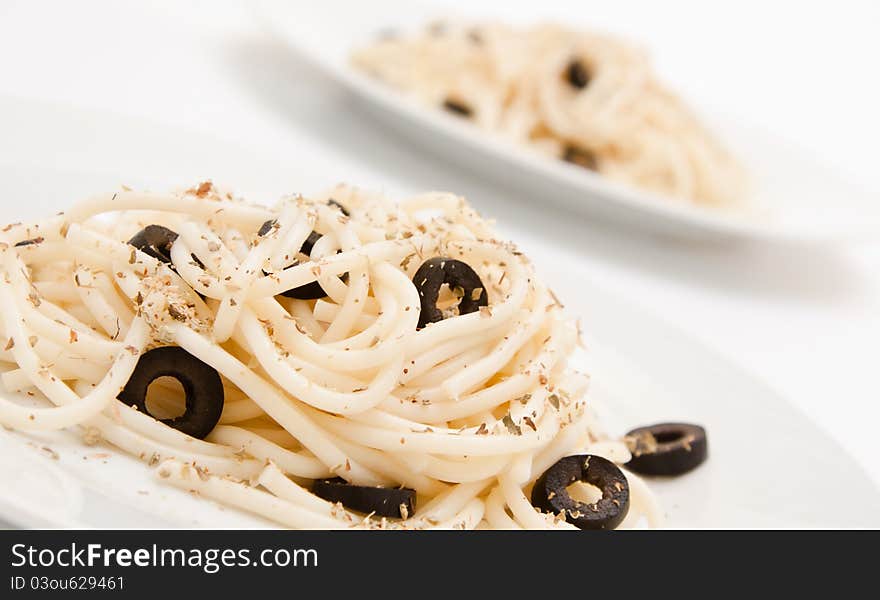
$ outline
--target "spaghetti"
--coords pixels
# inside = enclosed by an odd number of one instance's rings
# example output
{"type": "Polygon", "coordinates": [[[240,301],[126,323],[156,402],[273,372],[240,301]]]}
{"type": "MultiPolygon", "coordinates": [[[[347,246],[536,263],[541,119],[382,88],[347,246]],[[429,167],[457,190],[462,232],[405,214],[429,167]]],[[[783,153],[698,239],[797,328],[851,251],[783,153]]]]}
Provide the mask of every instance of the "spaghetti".
{"type": "MultiPolygon", "coordinates": [[[[79,427],[90,444],[102,440],[146,461],[168,483],[294,528],[572,528],[564,518],[537,511],[527,496],[535,480],[562,457],[583,451],[623,464],[631,457],[626,445],[603,434],[584,399],[589,378],[566,365],[578,336],[552,292],[536,278],[529,261],[456,195],[429,192],[396,205],[379,195],[343,185],[311,198],[287,197],[271,209],[246,203],[208,183],[170,195],[125,191],[97,196],[40,223],[8,225],[0,231],[2,339],[3,383],[9,391],[27,391],[48,401],[48,406],[31,407],[0,396],[0,423],[23,431],[79,427]],[[196,360],[200,366],[187,374],[191,381],[203,367],[217,370],[224,400],[203,440],[174,427],[183,394],[155,376],[196,360]],[[312,493],[312,481],[329,481],[324,487],[366,501],[383,489],[408,488],[397,519],[356,511],[312,493]],[[432,288],[433,298],[419,297],[429,275],[412,278],[425,263],[447,270],[452,284],[432,288]],[[305,301],[281,293],[318,283],[325,297],[305,301]],[[442,316],[420,325],[421,306],[434,301],[442,316]],[[117,401],[145,389],[149,384],[149,403],[117,401]],[[457,281],[464,281],[474,305],[468,309],[457,281]],[[146,357],[151,355],[150,374],[143,372],[146,357]],[[432,262],[443,256],[455,266],[432,262]]],[[[623,526],[659,522],[656,502],[637,476],[626,472],[631,502],[623,526]]],[[[194,382],[186,392],[189,412],[191,394],[215,385],[194,382]]]]}
{"type": "Polygon", "coordinates": [[[410,37],[387,35],[352,54],[352,64],[425,105],[443,107],[455,115],[468,118],[479,127],[553,157],[584,167],[614,180],[676,199],[709,206],[720,206],[743,202],[748,191],[743,169],[700,123],[682,101],[658,81],[644,52],[612,36],[591,32],[580,32],[553,25],[516,29],[500,25],[460,26],[445,23],[429,26],[423,33],[410,37]]]}

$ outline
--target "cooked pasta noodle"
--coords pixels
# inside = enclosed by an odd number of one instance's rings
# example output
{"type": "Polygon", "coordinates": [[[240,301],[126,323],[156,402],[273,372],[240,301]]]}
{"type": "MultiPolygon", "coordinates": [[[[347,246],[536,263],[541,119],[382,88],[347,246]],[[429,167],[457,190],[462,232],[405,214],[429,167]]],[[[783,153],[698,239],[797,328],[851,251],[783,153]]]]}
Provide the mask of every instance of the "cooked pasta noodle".
{"type": "Polygon", "coordinates": [[[415,36],[387,35],[353,53],[352,64],[425,105],[439,107],[469,118],[479,127],[552,156],[592,169],[609,178],[672,198],[707,205],[727,205],[743,202],[748,194],[745,172],[703,126],[681,100],[658,81],[644,52],[612,36],[548,25],[517,29],[497,24],[465,25],[435,24],[415,36]]]}
{"type": "MultiPolygon", "coordinates": [[[[342,185],[314,198],[287,197],[271,208],[247,204],[207,182],[193,189],[164,195],[125,191],[97,196],[40,223],[8,225],[0,231],[2,339],[7,341],[0,358],[8,367],[1,380],[9,391],[26,391],[48,400],[48,406],[34,407],[0,396],[0,423],[27,432],[79,426],[91,443],[101,439],[147,462],[168,483],[294,528],[571,528],[568,522],[533,509],[527,495],[533,480],[561,457],[581,451],[623,462],[629,459],[628,447],[601,432],[585,400],[588,378],[567,365],[578,335],[551,291],[536,278],[528,260],[510,243],[497,239],[492,227],[460,197],[432,192],[395,204],[378,195],[342,185]],[[217,424],[205,439],[196,439],[116,399],[148,350],[175,345],[213,368],[221,375],[225,401],[217,424]],[[458,290],[443,290],[440,300],[446,318],[419,328],[421,298],[412,277],[426,259],[438,256],[465,262],[477,272],[489,301],[474,313],[458,314],[458,290]],[[356,485],[412,488],[419,499],[414,513],[395,520],[360,514],[311,493],[311,481],[337,476],[356,485]],[[166,262],[126,242],[149,225],[161,225],[177,233],[166,262]],[[278,294],[317,281],[327,297],[303,301],[278,294]],[[300,251],[312,231],[321,234],[306,257],[300,251]]],[[[632,505],[624,526],[659,523],[659,511],[647,488],[630,473],[632,505]]],[[[157,379],[150,395],[166,412],[181,404],[181,392],[157,379]]]]}

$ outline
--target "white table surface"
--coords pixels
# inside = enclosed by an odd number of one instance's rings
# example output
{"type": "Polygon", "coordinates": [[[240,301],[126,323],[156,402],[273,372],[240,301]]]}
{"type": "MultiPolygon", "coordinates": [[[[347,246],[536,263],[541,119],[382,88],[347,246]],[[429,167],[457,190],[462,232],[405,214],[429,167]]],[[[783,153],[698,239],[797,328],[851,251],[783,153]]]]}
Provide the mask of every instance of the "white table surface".
{"type": "MultiPolygon", "coordinates": [[[[293,147],[308,147],[316,164],[345,181],[395,190],[450,189],[468,196],[482,211],[518,226],[529,225],[555,243],[581,253],[593,279],[709,344],[769,382],[843,444],[880,483],[880,463],[875,439],[880,419],[880,243],[838,248],[798,248],[761,245],[717,246],[629,236],[627,232],[570,220],[555,211],[504,203],[509,192],[422,154],[406,141],[381,131],[346,95],[310,67],[284,53],[261,33],[247,6],[239,2],[40,2],[0,0],[0,94],[104,110],[204,132],[267,155],[281,157],[293,147]]],[[[543,0],[539,3],[476,2],[486,13],[548,16],[600,26],[638,39],[653,50],[659,71],[693,101],[742,117],[821,155],[823,159],[874,190],[880,190],[877,144],[880,134],[880,86],[876,81],[880,4],[873,2],[742,2],[732,3],[543,0]]]]}

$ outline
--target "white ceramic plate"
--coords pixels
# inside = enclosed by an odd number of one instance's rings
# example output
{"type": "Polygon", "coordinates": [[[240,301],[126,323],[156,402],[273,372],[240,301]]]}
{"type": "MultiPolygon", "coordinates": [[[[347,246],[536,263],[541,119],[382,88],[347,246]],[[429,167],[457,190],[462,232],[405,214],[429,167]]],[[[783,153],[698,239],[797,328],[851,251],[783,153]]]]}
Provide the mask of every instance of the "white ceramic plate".
{"type": "MultiPolygon", "coordinates": [[[[755,192],[748,209],[736,212],[715,210],[674,201],[613,182],[595,174],[492,137],[456,117],[418,105],[350,67],[348,60],[351,50],[372,40],[380,31],[413,30],[435,19],[451,17],[447,8],[444,12],[413,0],[379,0],[367,2],[336,0],[296,4],[282,0],[260,0],[257,4],[262,21],[289,48],[305,56],[365,101],[364,106],[386,125],[410,137],[418,145],[507,186],[529,192],[535,203],[554,202],[586,217],[598,217],[665,234],[704,238],[739,238],[811,243],[867,238],[880,232],[880,199],[840,178],[817,160],[746,124],[717,117],[707,118],[708,123],[746,164],[754,179],[755,192]]],[[[472,4],[461,8],[465,15],[493,18],[472,4]]]]}
{"type": "MultiPolygon", "coordinates": [[[[594,376],[593,396],[610,431],[618,433],[629,427],[661,420],[686,420],[706,425],[710,438],[711,459],[696,471],[678,479],[652,482],[672,527],[880,527],[880,493],[859,466],[814,424],[767,387],[677,330],[629,306],[620,298],[609,295],[587,277],[576,254],[563,251],[527,231],[507,230],[533,258],[539,271],[566,302],[569,311],[583,316],[590,352],[580,359],[594,376]]],[[[334,183],[345,174],[327,172],[315,150],[303,146],[300,155],[289,156],[290,164],[309,164],[308,172],[291,174],[289,166],[230,142],[128,118],[0,98],[0,130],[6,133],[0,147],[0,223],[58,211],[84,194],[114,188],[121,183],[163,189],[214,174],[215,181],[240,182],[240,190],[253,198],[273,198],[283,190],[319,188],[334,183]]],[[[145,465],[109,447],[85,447],[77,433],[27,434],[0,430],[0,521],[22,527],[266,527],[267,522],[162,485],[145,465]]]]}

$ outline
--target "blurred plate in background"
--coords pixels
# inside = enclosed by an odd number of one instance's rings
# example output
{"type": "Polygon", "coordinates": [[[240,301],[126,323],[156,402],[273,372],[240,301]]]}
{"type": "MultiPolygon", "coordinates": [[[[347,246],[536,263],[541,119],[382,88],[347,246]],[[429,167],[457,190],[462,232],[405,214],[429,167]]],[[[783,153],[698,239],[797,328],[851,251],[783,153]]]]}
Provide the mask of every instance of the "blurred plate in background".
{"type": "Polygon", "coordinates": [[[415,144],[506,186],[528,191],[535,203],[555,203],[586,217],[599,217],[639,229],[680,237],[716,239],[753,239],[810,244],[874,238],[880,231],[880,198],[843,179],[812,157],[745,123],[712,116],[704,119],[749,169],[755,190],[747,208],[736,212],[712,209],[676,201],[616,183],[584,169],[542,156],[530,150],[491,136],[453,116],[417,104],[350,67],[348,59],[352,50],[373,40],[378,33],[392,29],[413,30],[433,20],[454,16],[416,1],[388,0],[355,3],[338,0],[325,0],[315,3],[291,3],[280,0],[260,0],[256,5],[263,22],[289,48],[304,55],[362,99],[364,107],[390,127],[411,138],[415,144]]]}

